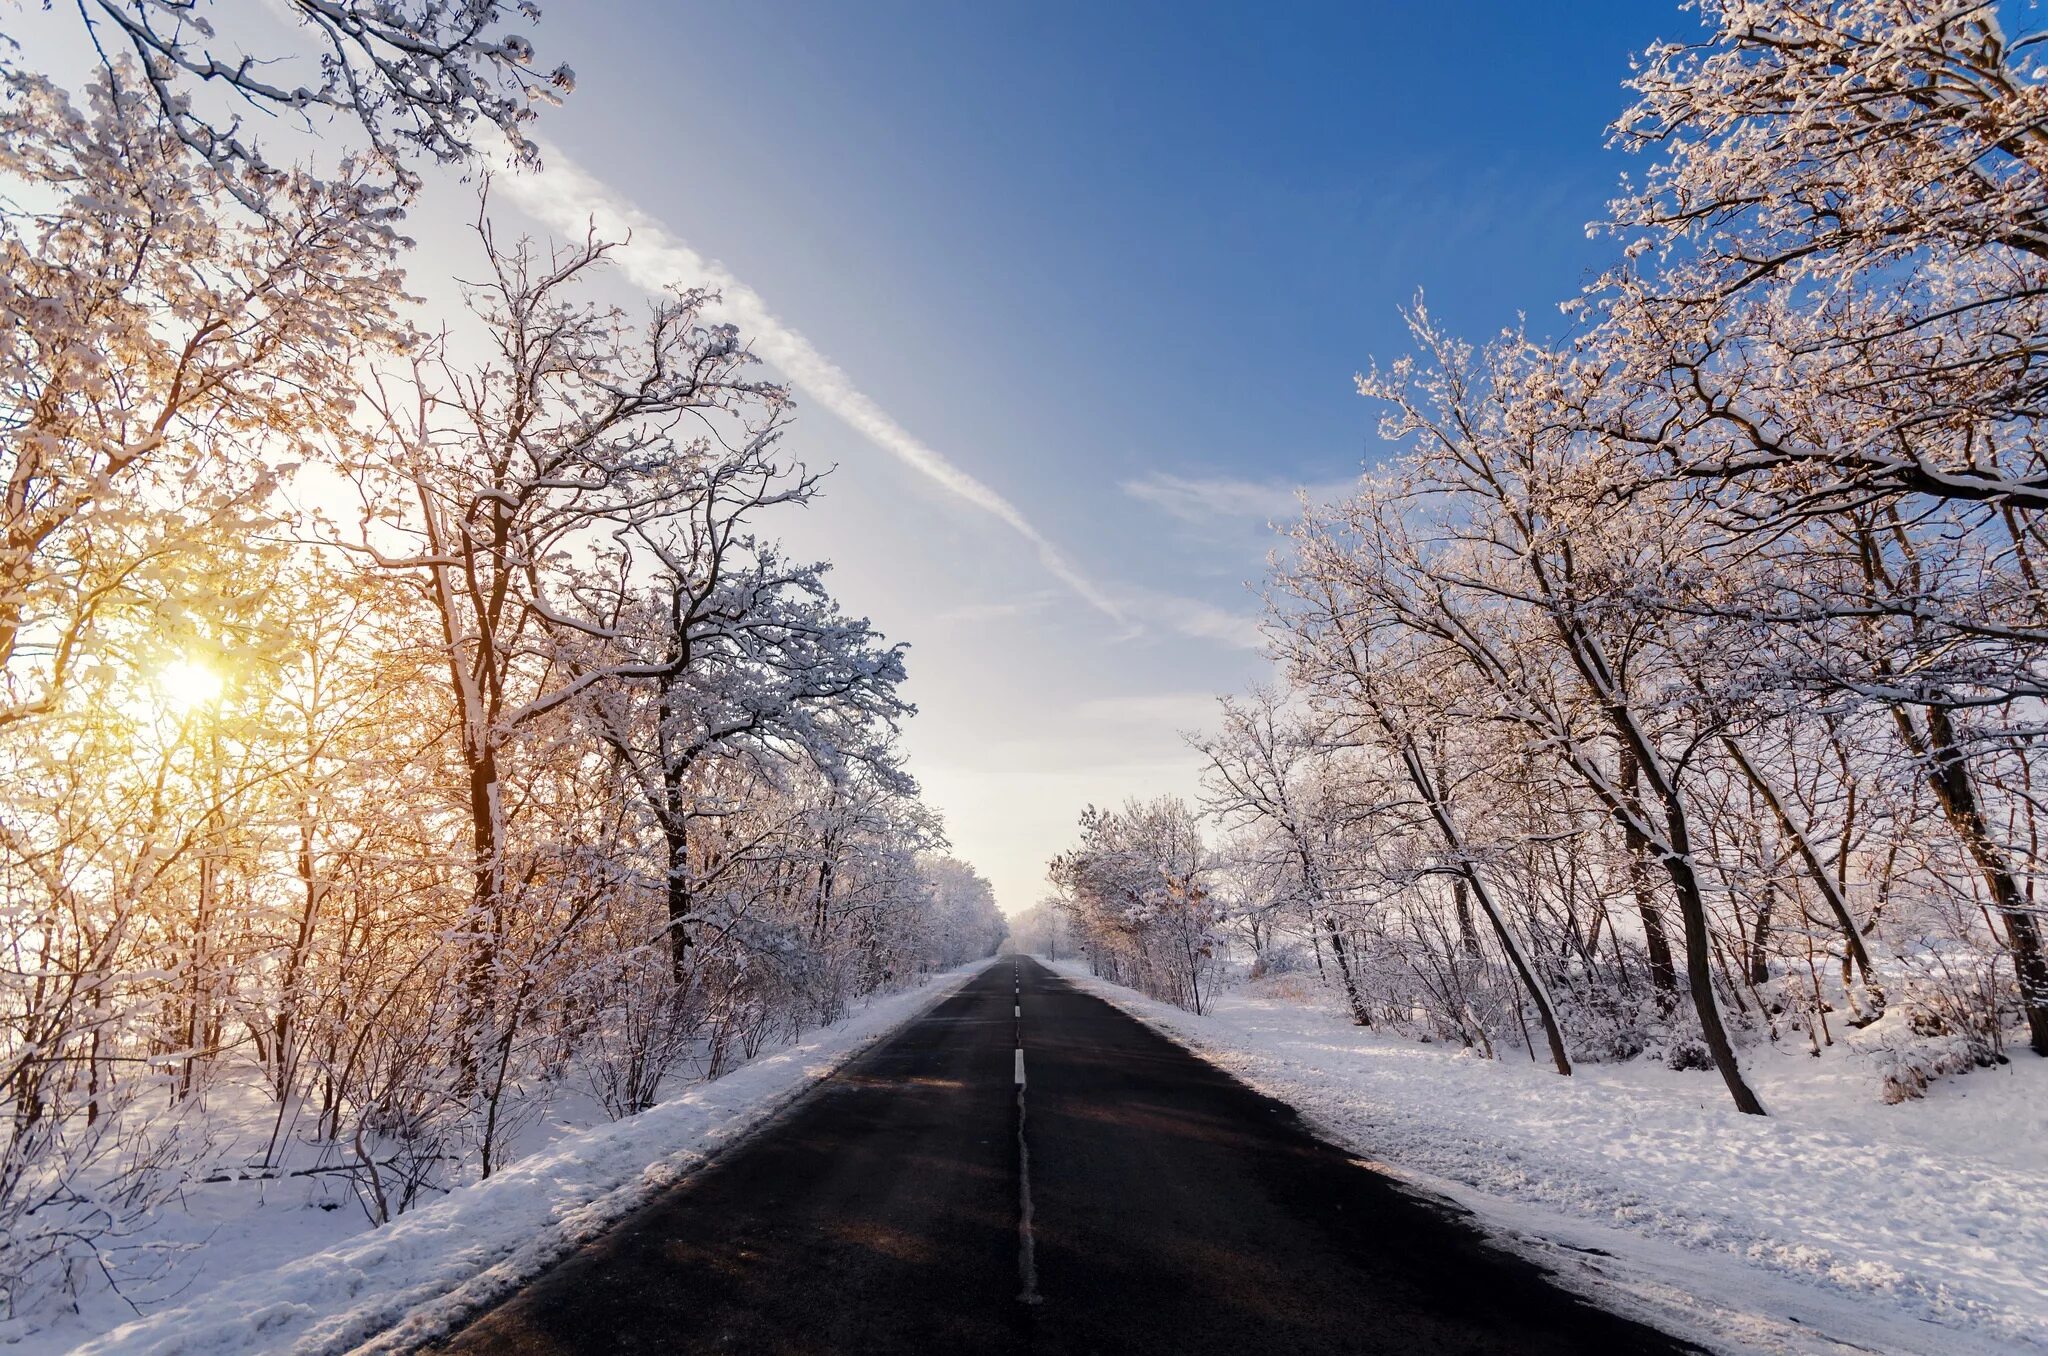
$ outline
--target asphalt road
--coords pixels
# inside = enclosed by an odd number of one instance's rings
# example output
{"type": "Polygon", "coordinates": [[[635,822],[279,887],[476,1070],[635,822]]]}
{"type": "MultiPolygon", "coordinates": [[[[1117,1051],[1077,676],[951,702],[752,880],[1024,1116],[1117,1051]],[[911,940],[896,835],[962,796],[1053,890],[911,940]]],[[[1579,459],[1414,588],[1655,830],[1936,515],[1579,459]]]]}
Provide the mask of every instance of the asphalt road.
{"type": "Polygon", "coordinates": [[[730,1352],[777,1356],[817,1353],[1288,1353],[1665,1353],[1691,1348],[1590,1306],[1548,1283],[1538,1268],[1489,1248],[1477,1233],[1313,1136],[1294,1115],[1028,958],[1004,960],[826,1081],[765,1130],[474,1322],[441,1349],[466,1353],[730,1352]]]}

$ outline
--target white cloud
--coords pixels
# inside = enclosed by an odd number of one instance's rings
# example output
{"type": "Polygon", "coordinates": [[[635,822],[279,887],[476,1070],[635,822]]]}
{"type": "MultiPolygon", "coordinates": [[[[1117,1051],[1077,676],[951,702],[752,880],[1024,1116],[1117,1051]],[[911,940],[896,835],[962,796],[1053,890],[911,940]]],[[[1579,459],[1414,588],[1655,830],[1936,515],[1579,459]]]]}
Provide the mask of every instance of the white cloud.
{"type": "Polygon", "coordinates": [[[1046,569],[1096,609],[1119,621],[1125,617],[1117,602],[1073,563],[1006,497],[917,438],[858,387],[847,373],[818,350],[801,332],[781,319],[753,289],[704,256],[553,147],[544,147],[545,171],[501,175],[497,187],[521,209],[552,230],[578,235],[593,225],[601,235],[632,238],[615,256],[634,284],[654,293],[672,286],[701,286],[721,292],[723,314],[740,327],[758,355],[775,366],[795,387],[865,437],[955,497],[997,518],[1030,543],[1046,569]]]}
{"type": "Polygon", "coordinates": [[[1193,598],[1147,590],[1135,599],[1149,619],[1184,636],[1216,642],[1234,648],[1256,651],[1264,648],[1265,642],[1259,630],[1260,618],[1256,615],[1238,612],[1193,598]]]}
{"type": "Polygon", "coordinates": [[[1249,521],[1255,524],[1288,523],[1299,517],[1303,494],[1313,503],[1328,502],[1350,491],[1352,484],[1349,480],[1304,486],[1282,482],[1258,482],[1225,477],[1189,477],[1156,470],[1140,478],[1123,482],[1120,487],[1125,494],[1150,504],[1184,522],[1204,525],[1226,520],[1249,521]]]}

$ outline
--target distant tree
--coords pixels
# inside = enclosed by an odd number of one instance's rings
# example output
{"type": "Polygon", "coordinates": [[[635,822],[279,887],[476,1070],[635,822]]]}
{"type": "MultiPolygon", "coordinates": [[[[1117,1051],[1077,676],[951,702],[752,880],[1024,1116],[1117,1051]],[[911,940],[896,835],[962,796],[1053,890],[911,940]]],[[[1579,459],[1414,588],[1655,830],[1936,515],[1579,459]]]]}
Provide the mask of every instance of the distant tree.
{"type": "Polygon", "coordinates": [[[1133,801],[1118,811],[1086,810],[1081,819],[1081,840],[1076,847],[1054,860],[1049,872],[1098,966],[1106,968],[1112,978],[1127,978],[1152,995],[1200,1013],[1211,995],[1210,983],[1217,958],[1217,915],[1208,882],[1214,863],[1194,814],[1178,798],[1166,797],[1148,803],[1133,801]]]}

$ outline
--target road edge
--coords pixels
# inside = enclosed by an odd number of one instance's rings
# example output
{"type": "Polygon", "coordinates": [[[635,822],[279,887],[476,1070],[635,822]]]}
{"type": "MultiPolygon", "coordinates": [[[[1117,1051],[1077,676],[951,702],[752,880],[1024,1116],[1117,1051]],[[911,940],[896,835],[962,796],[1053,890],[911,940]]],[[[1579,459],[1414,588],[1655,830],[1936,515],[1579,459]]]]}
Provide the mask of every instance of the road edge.
{"type": "Polygon", "coordinates": [[[1004,957],[1001,953],[942,978],[897,1020],[877,1029],[759,1107],[712,1146],[683,1148],[648,1163],[636,1177],[575,1211],[556,1228],[440,1295],[406,1309],[370,1336],[349,1338],[350,1344],[294,1347],[294,1356],[400,1356],[448,1339],[506,1298],[664,1193],[700,1175],[777,1124],[845,1066],[931,1012],[1004,957]]]}
{"type": "Polygon", "coordinates": [[[1391,1162],[1243,1068],[1230,1067],[1202,1047],[1190,1030],[1169,1023],[1200,1023],[1202,1016],[1162,1005],[1139,992],[1084,971],[1080,962],[1032,956],[1057,978],[1110,1005],[1218,1071],[1291,1110],[1312,1133],[1365,1168],[1382,1175],[1423,1204],[1455,1215],[1500,1250],[1541,1268],[1555,1283],[1591,1304],[1722,1356],[1755,1356],[1759,1351],[1794,1356],[1835,1356],[1847,1352],[1886,1352],[1896,1356],[2002,1356],[2009,1350],[1982,1334],[1930,1324],[1925,1344],[1896,1346],[1896,1324],[1886,1324],[1882,1336],[1866,1332],[1856,1300],[1764,1272],[1744,1276],[1751,1303],[1740,1306],[1675,1245],[1513,1202],[1391,1162]],[[1753,1303],[1806,1310],[1812,1320],[1762,1312],[1753,1303]],[[1876,1346],[1828,1332],[1829,1327],[1886,1343],[1876,1346]]]}

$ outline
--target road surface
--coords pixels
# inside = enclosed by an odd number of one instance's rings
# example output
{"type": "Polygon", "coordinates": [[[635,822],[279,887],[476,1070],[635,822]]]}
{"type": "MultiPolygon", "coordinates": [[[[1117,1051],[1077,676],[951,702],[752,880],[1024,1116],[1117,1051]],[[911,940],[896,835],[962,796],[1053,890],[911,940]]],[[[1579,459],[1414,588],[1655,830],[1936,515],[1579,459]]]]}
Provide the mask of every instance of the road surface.
{"type": "Polygon", "coordinates": [[[1174,1356],[1335,1353],[1666,1353],[1690,1348],[1585,1304],[1548,1283],[1536,1267],[1490,1249],[1475,1232],[1313,1136],[1287,1107],[1263,1097],[1029,958],[1003,958],[920,1018],[842,1069],[755,1137],[475,1321],[440,1349],[460,1353],[949,1353],[1159,1353],[1174,1356]]]}

